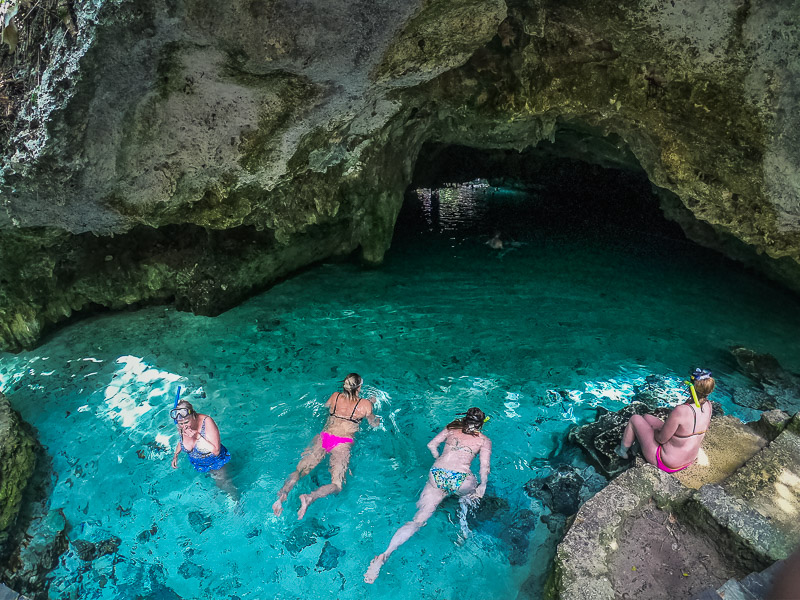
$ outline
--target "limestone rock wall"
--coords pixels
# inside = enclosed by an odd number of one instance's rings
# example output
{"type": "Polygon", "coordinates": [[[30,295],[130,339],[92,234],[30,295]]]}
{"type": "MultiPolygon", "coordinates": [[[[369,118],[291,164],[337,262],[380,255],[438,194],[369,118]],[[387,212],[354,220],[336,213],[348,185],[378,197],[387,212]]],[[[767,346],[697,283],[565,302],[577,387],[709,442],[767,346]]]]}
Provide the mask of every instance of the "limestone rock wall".
{"type": "Polygon", "coordinates": [[[359,250],[367,262],[379,263],[390,244],[394,224],[421,145],[429,141],[487,148],[526,148],[569,131],[582,131],[587,141],[579,157],[592,160],[593,149],[614,144],[623,156],[633,156],[664,195],[664,209],[693,239],[756,265],[800,291],[800,143],[797,119],[800,8],[792,0],[673,3],[667,0],[372,0],[368,2],[261,0],[96,0],[75,4],[77,35],[61,29],[50,32],[51,60],[37,89],[30,94],[4,150],[0,188],[0,347],[15,348],[34,345],[44,329],[79,310],[167,300],[204,314],[216,314],[288,273],[319,260],[359,250]]]}
{"type": "Polygon", "coordinates": [[[0,392],[0,561],[8,550],[7,543],[18,514],[24,490],[33,473],[35,465],[35,441],[24,429],[19,415],[13,410],[4,395],[0,392]]]}

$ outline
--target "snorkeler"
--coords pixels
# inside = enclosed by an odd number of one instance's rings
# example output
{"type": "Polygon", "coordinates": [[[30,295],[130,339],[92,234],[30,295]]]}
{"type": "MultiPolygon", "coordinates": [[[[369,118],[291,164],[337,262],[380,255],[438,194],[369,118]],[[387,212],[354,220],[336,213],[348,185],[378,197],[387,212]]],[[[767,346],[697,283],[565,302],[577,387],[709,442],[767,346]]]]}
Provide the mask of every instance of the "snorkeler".
{"type": "Polygon", "coordinates": [[[712,416],[712,406],[708,399],[715,386],[715,382],[710,371],[697,368],[691,375],[690,389],[691,395],[689,401],[674,408],[665,422],[652,415],[635,415],[629,420],[616,453],[623,458],[628,458],[628,451],[636,438],[641,445],[642,452],[646,460],[663,471],[673,473],[688,468],[696,459],[712,416]]]}
{"type": "Polygon", "coordinates": [[[496,250],[502,250],[504,247],[504,243],[501,237],[500,231],[495,231],[494,236],[486,242],[489,247],[496,250]]]}
{"type": "Polygon", "coordinates": [[[480,432],[487,418],[479,408],[473,407],[468,410],[463,418],[453,421],[427,444],[435,460],[428,476],[428,480],[417,502],[418,510],[413,519],[401,526],[391,539],[387,549],[372,560],[364,576],[365,583],[373,583],[377,578],[383,565],[392,553],[422,527],[423,527],[441,502],[453,492],[463,501],[476,501],[484,496],[489,475],[492,444],[489,438],[480,432]],[[474,458],[480,454],[480,485],[471,471],[471,464],[474,458]],[[445,445],[440,455],[438,448],[443,441],[445,445]]]}
{"type": "Polygon", "coordinates": [[[331,494],[338,494],[342,489],[350,457],[354,434],[358,431],[361,421],[365,418],[372,427],[380,426],[380,418],[373,414],[373,400],[360,398],[360,393],[363,381],[359,374],[351,373],[344,379],[343,392],[332,393],[325,405],[329,410],[329,415],[322,432],[314,437],[311,443],[305,450],[302,457],[295,470],[287,478],[277,494],[278,498],[273,505],[274,515],[282,514],[282,504],[287,498],[288,494],[302,477],[306,476],[325,458],[326,454],[330,454],[329,467],[332,481],[307,494],[300,494],[300,508],[298,512],[298,519],[302,519],[310,505],[315,501],[331,494]]]}
{"type": "Polygon", "coordinates": [[[221,442],[219,430],[213,419],[207,415],[197,413],[189,402],[184,400],[177,403],[175,407],[170,412],[170,416],[176,423],[181,437],[176,447],[171,464],[174,470],[178,465],[178,457],[181,452],[186,452],[188,461],[197,472],[210,472],[218,486],[234,498],[238,500],[238,492],[227,474],[225,466],[231,459],[231,455],[227,449],[221,442]]]}

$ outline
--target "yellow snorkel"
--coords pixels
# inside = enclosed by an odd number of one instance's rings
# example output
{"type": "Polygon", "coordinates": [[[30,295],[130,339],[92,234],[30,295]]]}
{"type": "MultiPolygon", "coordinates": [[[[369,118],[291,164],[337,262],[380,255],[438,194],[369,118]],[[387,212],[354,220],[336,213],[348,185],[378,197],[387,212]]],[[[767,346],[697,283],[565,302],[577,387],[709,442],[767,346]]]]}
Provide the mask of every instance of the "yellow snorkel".
{"type": "Polygon", "coordinates": [[[701,408],[697,394],[693,382],[708,379],[710,379],[712,375],[711,371],[704,369],[696,368],[690,376],[691,381],[684,381],[684,384],[689,386],[692,398],[696,407],[701,408]]]}
{"type": "MultiPolygon", "coordinates": [[[[689,387],[694,403],[697,407],[697,408],[701,408],[693,383],[690,381],[684,381],[683,383],[689,386],[689,387]]],[[[691,379],[694,379],[693,375],[691,379]]]]}

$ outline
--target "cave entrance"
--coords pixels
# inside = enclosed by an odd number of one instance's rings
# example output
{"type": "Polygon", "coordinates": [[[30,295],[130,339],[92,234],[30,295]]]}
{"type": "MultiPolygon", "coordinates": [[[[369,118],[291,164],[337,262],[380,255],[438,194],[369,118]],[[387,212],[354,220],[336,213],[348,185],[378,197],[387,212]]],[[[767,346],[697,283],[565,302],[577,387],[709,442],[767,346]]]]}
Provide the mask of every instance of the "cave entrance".
{"type": "Polygon", "coordinates": [[[396,243],[444,234],[456,238],[491,238],[498,232],[502,239],[524,241],[553,236],[607,237],[613,239],[654,239],[686,240],[679,225],[665,217],[660,207],[660,200],[646,174],[625,144],[614,136],[602,137],[574,130],[563,130],[557,135],[553,143],[546,141],[523,151],[504,149],[490,150],[430,142],[423,146],[396,225],[394,239],[396,243]]]}

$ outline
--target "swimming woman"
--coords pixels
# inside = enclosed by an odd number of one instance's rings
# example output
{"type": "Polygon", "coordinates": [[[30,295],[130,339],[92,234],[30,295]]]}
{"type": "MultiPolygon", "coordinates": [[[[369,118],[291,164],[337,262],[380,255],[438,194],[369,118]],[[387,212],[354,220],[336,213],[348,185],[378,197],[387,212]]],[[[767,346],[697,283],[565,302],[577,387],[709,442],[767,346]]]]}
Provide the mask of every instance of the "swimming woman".
{"type": "Polygon", "coordinates": [[[350,457],[354,434],[358,431],[361,421],[366,418],[370,426],[377,427],[380,423],[380,418],[373,414],[373,400],[360,398],[360,393],[363,381],[357,373],[350,373],[344,381],[343,391],[332,394],[325,404],[329,411],[328,418],[322,432],[314,437],[311,443],[305,450],[302,458],[292,473],[288,476],[278,494],[278,498],[273,505],[274,515],[282,514],[282,503],[286,500],[289,493],[301,478],[309,474],[326,456],[330,454],[329,467],[332,481],[307,494],[301,494],[298,518],[302,519],[311,503],[330,494],[338,494],[343,486],[350,457]]]}
{"type": "Polygon", "coordinates": [[[451,422],[427,444],[435,460],[429,473],[427,482],[417,502],[418,511],[410,521],[401,526],[391,539],[387,549],[372,560],[364,576],[365,583],[373,583],[377,578],[383,565],[392,553],[422,527],[423,527],[441,502],[449,495],[454,493],[463,499],[479,500],[485,493],[489,473],[492,445],[490,439],[480,431],[487,417],[479,408],[473,407],[468,410],[463,418],[451,422]],[[476,456],[480,456],[480,485],[471,471],[471,464],[476,456]],[[443,441],[444,447],[440,455],[438,449],[443,441]]]}
{"type": "Polygon", "coordinates": [[[642,452],[646,460],[663,471],[670,473],[678,472],[690,466],[696,459],[712,416],[712,406],[708,399],[715,386],[715,382],[710,371],[696,368],[691,377],[690,387],[691,395],[689,401],[674,408],[665,422],[652,415],[634,415],[627,424],[620,445],[616,450],[617,454],[623,458],[628,458],[628,452],[635,439],[641,444],[642,452]]]}
{"type": "Polygon", "coordinates": [[[170,416],[176,423],[181,437],[176,447],[171,464],[173,469],[177,468],[179,453],[185,452],[189,462],[197,472],[210,472],[218,486],[237,500],[238,494],[226,471],[225,465],[230,461],[231,455],[225,446],[221,442],[219,429],[213,419],[207,415],[197,413],[189,402],[182,400],[170,412],[170,416]]]}

